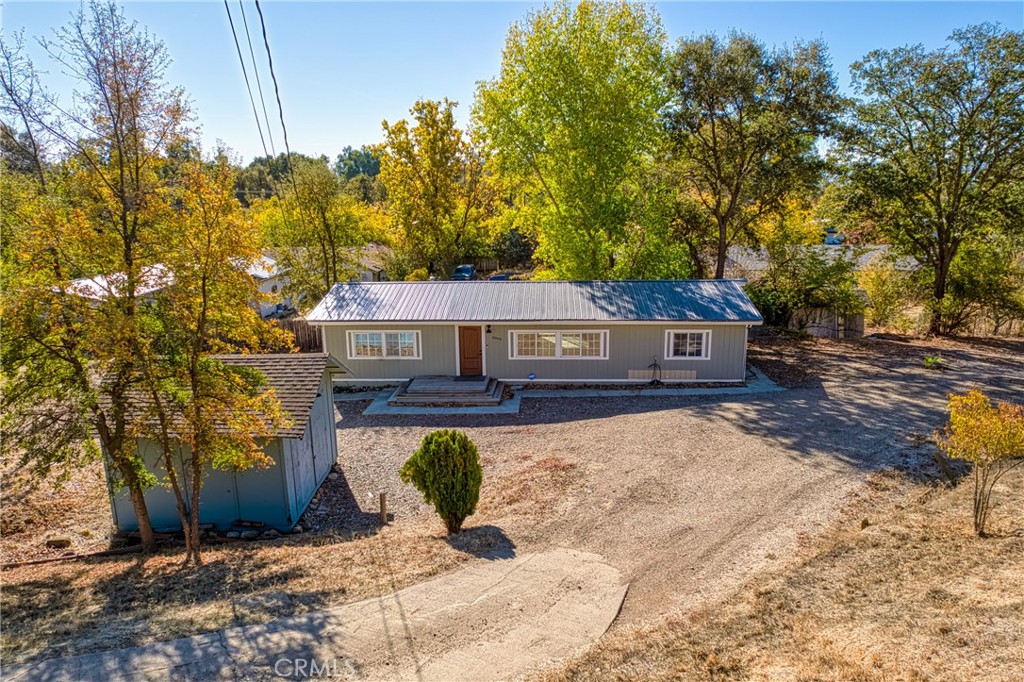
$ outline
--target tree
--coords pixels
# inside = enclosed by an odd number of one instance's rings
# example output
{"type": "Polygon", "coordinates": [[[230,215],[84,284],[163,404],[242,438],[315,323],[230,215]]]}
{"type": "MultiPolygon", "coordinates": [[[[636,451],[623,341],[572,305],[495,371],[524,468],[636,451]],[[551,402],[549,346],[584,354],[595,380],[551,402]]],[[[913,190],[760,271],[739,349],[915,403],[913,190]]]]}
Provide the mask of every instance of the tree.
{"type": "Polygon", "coordinates": [[[186,563],[200,564],[200,495],[208,468],[239,470],[272,464],[261,446],[286,421],[275,395],[264,389],[265,380],[259,372],[219,361],[214,354],[287,345],[282,333],[266,325],[250,303],[259,297],[255,282],[246,271],[262,257],[259,229],[243,213],[233,194],[233,174],[223,158],[210,169],[196,163],[184,167],[179,179],[164,263],[174,282],[160,297],[154,323],[158,325],[153,344],[139,365],[140,382],[146,387],[149,407],[134,424],[134,433],[151,437],[162,446],[164,470],[175,499],[185,538],[186,563]]]}
{"type": "Polygon", "coordinates": [[[948,46],[929,52],[919,45],[872,52],[851,67],[854,85],[860,96],[842,144],[847,163],[845,213],[855,220],[872,220],[900,251],[917,259],[925,267],[930,283],[931,333],[945,333],[944,306],[959,251],[972,241],[984,241],[991,232],[1018,229],[1024,212],[1020,187],[1024,171],[1024,34],[985,24],[953,32],[948,46]]]}
{"type": "Polygon", "coordinates": [[[349,280],[356,275],[360,247],[382,238],[381,218],[375,209],[342,192],[342,181],[329,167],[325,159],[313,160],[297,160],[294,167],[294,183],[285,184],[282,198],[256,204],[253,209],[267,234],[269,242],[278,248],[279,267],[290,274],[286,293],[296,301],[311,304],[323,297],[336,282],[349,280]]]}
{"type": "MultiPolygon", "coordinates": [[[[267,156],[254,158],[247,167],[238,169],[235,181],[235,195],[244,207],[248,207],[255,201],[282,195],[284,189],[290,182],[292,169],[299,165],[317,160],[298,152],[291,152],[290,156],[282,152],[275,157],[267,156]]],[[[323,164],[327,162],[326,157],[319,157],[323,164]]]]}
{"type": "Polygon", "coordinates": [[[784,239],[768,244],[769,265],[765,274],[746,287],[750,297],[769,325],[790,326],[794,312],[803,308],[825,308],[844,314],[863,311],[864,303],[856,291],[856,253],[824,252],[813,246],[793,244],[784,239]]]}
{"type": "Polygon", "coordinates": [[[458,533],[465,519],[476,511],[483,473],[476,447],[465,434],[454,430],[439,430],[427,435],[419,448],[400,470],[401,481],[413,484],[424,496],[424,501],[432,505],[444,521],[449,534],[458,533]]]}
{"type": "Polygon", "coordinates": [[[365,176],[371,180],[377,177],[380,171],[380,160],[373,148],[364,145],[357,150],[347,145],[337,157],[333,170],[341,177],[350,180],[361,175],[365,176]]]}
{"type": "Polygon", "coordinates": [[[663,59],[665,34],[655,13],[642,4],[585,2],[547,6],[512,26],[507,37],[499,77],[480,85],[474,114],[489,147],[495,155],[498,172],[518,180],[526,189],[527,210],[537,235],[539,257],[550,265],[558,277],[583,279],[608,277],[615,265],[615,253],[626,238],[635,198],[629,185],[640,175],[642,162],[658,148],[663,131],[658,118],[665,101],[663,59]]]}
{"type": "Polygon", "coordinates": [[[485,231],[485,223],[493,211],[493,202],[482,154],[455,124],[454,109],[457,104],[446,99],[442,101],[425,100],[416,102],[410,111],[413,122],[404,119],[393,124],[383,121],[385,141],[378,150],[380,158],[380,177],[387,190],[386,209],[398,238],[398,248],[406,254],[415,266],[427,266],[431,273],[445,274],[460,261],[480,249],[485,231]]]}
{"type": "Polygon", "coordinates": [[[0,87],[5,95],[0,100],[0,113],[4,120],[0,122],[0,144],[5,170],[18,173],[33,173],[41,188],[46,190],[46,176],[40,126],[36,124],[39,115],[38,108],[42,94],[37,72],[31,60],[25,55],[23,33],[15,33],[12,45],[0,40],[0,87]]]}
{"type": "Polygon", "coordinates": [[[93,3],[79,10],[70,23],[56,32],[55,41],[42,41],[50,56],[80,83],[73,104],[59,107],[50,99],[31,109],[28,122],[62,147],[65,160],[56,175],[64,184],[59,192],[39,192],[26,199],[30,205],[14,237],[13,258],[4,263],[7,290],[2,307],[4,402],[6,424],[37,425],[35,430],[16,429],[15,436],[25,459],[40,468],[70,464],[76,452],[89,447],[88,433],[95,433],[109,462],[111,475],[128,490],[139,524],[143,550],[156,547],[143,490],[154,483],[130,436],[130,396],[143,349],[150,343],[149,309],[143,295],[167,235],[160,230],[165,209],[158,170],[168,146],[185,137],[188,109],[182,90],[166,86],[164,76],[169,60],[163,44],[127,18],[115,3],[93,3]],[[72,284],[74,278],[104,275],[102,293],[88,301],[72,284]],[[55,452],[40,437],[49,422],[63,435],[55,452]]]}
{"type": "Polygon", "coordinates": [[[700,278],[710,271],[707,261],[712,258],[715,278],[723,278],[728,247],[739,240],[751,239],[753,225],[782,210],[788,198],[813,193],[824,165],[814,145],[834,130],[841,103],[823,42],[798,43],[791,49],[769,49],[750,36],[732,32],[727,42],[713,35],[681,40],[671,60],[669,83],[672,98],[667,117],[672,145],[668,165],[683,194],[677,225],[678,234],[687,243],[700,278]]]}
{"type": "Polygon", "coordinates": [[[973,503],[974,531],[984,538],[991,504],[991,496],[994,486],[1007,472],[1024,463],[1024,407],[1007,403],[992,404],[989,398],[979,391],[974,390],[962,395],[951,394],[948,406],[950,417],[947,426],[935,436],[939,447],[951,457],[972,463],[974,480],[973,503]]]}

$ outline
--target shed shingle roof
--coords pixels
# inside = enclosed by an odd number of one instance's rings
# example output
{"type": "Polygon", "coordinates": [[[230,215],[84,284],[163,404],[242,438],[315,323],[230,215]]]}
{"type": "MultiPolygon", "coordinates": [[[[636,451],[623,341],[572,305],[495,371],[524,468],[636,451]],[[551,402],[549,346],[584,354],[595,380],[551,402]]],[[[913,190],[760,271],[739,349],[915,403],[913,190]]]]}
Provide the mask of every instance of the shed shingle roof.
{"type": "Polygon", "coordinates": [[[480,322],[607,321],[734,322],[759,324],[763,319],[742,288],[742,280],[625,280],[621,281],[511,281],[355,282],[336,284],[306,318],[310,323],[347,322],[476,321],[480,322]]]}
{"type": "MultiPolygon", "coordinates": [[[[218,360],[228,365],[249,367],[261,371],[265,377],[267,388],[272,388],[290,424],[287,428],[279,428],[274,431],[275,437],[290,438],[302,438],[309,420],[311,410],[320,390],[322,377],[328,366],[343,369],[343,365],[327,353],[285,353],[281,354],[238,354],[213,356],[218,360]]],[[[156,427],[155,416],[147,413],[152,404],[149,394],[137,385],[131,392],[129,419],[134,420],[143,416],[156,427]]],[[[101,396],[101,403],[109,407],[108,395],[104,392],[101,396]]],[[[219,423],[215,428],[224,428],[219,423]]]]}
{"type": "Polygon", "coordinates": [[[268,388],[272,388],[291,424],[288,428],[277,429],[276,436],[286,438],[302,438],[314,403],[320,390],[323,375],[331,359],[329,355],[321,353],[288,353],[284,354],[251,354],[214,356],[226,365],[243,366],[259,370],[266,378],[268,388]]]}

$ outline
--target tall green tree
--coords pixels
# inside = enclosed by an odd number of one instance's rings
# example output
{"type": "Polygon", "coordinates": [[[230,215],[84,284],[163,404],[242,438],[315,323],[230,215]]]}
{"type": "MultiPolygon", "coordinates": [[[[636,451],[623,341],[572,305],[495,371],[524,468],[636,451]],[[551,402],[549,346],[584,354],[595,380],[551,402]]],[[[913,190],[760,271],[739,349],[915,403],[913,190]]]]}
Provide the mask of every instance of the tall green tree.
{"type": "Polygon", "coordinates": [[[671,60],[670,86],[672,99],[667,116],[672,148],[667,167],[679,190],[676,231],[689,248],[699,277],[713,271],[716,278],[724,277],[727,250],[734,242],[752,239],[753,227],[770,215],[782,211],[789,196],[813,192],[824,168],[815,143],[833,132],[842,106],[823,42],[798,43],[791,48],[770,49],[749,35],[734,33],[726,39],[711,35],[681,40],[671,60]]]}
{"type": "Polygon", "coordinates": [[[145,292],[160,283],[155,275],[166,233],[161,229],[166,208],[159,171],[168,147],[186,136],[188,109],[182,90],[167,86],[164,76],[170,60],[163,44],[127,17],[115,3],[92,3],[83,7],[44,45],[52,58],[79,81],[74,101],[60,107],[45,101],[32,108],[28,123],[48,137],[64,159],[47,184],[23,198],[27,204],[18,213],[23,222],[12,231],[11,257],[3,262],[6,291],[0,311],[2,325],[5,430],[26,461],[40,469],[63,465],[91,444],[90,432],[96,434],[116,480],[127,489],[138,520],[143,549],[153,550],[155,542],[144,497],[145,488],[154,483],[131,438],[130,406],[134,380],[143,350],[151,341],[145,292]],[[47,424],[61,438],[48,444],[45,438],[47,424]],[[75,286],[74,279],[93,276],[91,285],[75,286]]]}
{"type": "Polygon", "coordinates": [[[555,275],[566,278],[602,278],[614,272],[616,251],[626,242],[637,199],[635,188],[644,162],[657,151],[663,134],[659,118],[665,99],[663,49],[666,37],[656,14],[644,5],[624,2],[602,3],[585,0],[577,4],[565,2],[541,9],[510,28],[498,77],[479,86],[474,114],[495,157],[498,171],[519,181],[525,188],[527,206],[523,209],[537,234],[537,255],[553,267],[555,275]]]}
{"type": "Polygon", "coordinates": [[[940,333],[952,331],[946,321],[951,280],[961,249],[995,231],[1020,231],[1024,212],[1020,189],[1024,174],[1024,34],[985,24],[954,31],[947,46],[929,52],[919,45],[874,51],[852,66],[853,84],[859,96],[842,148],[848,165],[843,214],[853,219],[872,222],[898,249],[922,262],[930,281],[931,332],[940,333]]]}
{"type": "Polygon", "coordinates": [[[393,124],[383,121],[385,141],[379,148],[380,176],[387,190],[386,210],[398,240],[397,248],[416,266],[425,266],[443,276],[460,261],[481,248],[487,220],[493,212],[494,202],[482,154],[467,134],[456,126],[454,110],[458,104],[446,99],[442,101],[425,100],[416,102],[410,111],[412,121],[404,119],[393,124]]]}
{"type": "Polygon", "coordinates": [[[357,149],[347,145],[337,157],[334,167],[336,173],[348,181],[363,174],[372,180],[380,173],[380,160],[372,148],[365,145],[357,149]]]}

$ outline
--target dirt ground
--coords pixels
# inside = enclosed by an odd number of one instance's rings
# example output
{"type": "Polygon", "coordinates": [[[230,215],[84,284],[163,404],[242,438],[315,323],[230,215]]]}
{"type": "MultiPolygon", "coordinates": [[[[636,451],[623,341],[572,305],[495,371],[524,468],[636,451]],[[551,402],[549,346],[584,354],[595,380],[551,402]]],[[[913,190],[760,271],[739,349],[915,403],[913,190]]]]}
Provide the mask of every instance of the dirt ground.
{"type": "Polygon", "coordinates": [[[969,480],[952,489],[936,470],[926,467],[870,474],[867,488],[841,516],[834,529],[808,545],[795,567],[763,574],[722,603],[610,633],[584,655],[535,676],[533,682],[565,682],[569,680],[819,680],[879,682],[897,680],[999,681],[1020,679],[1024,664],[1024,526],[1024,470],[1012,471],[996,489],[997,510],[991,520],[991,537],[982,539],[973,535],[970,522],[971,488],[969,480]]]}
{"type": "MultiPolygon", "coordinates": [[[[625,630],[652,618],[725,598],[760,572],[783,570],[854,501],[874,472],[892,466],[911,467],[931,456],[928,434],[943,423],[946,394],[979,385],[997,399],[1024,399],[1024,342],[978,343],[883,340],[836,341],[763,338],[752,343],[749,360],[791,390],[782,393],[714,398],[647,397],[579,399],[524,399],[520,415],[477,417],[362,417],[366,402],[338,402],[339,475],[328,481],[302,524],[313,532],[276,541],[212,547],[207,553],[207,565],[184,575],[176,571],[177,553],[170,550],[149,561],[120,557],[18,568],[3,572],[3,658],[13,662],[136,644],[275,618],[391,591],[488,554],[505,556],[563,546],[604,556],[632,584],[615,630],[625,630]],[[396,472],[425,434],[436,428],[463,428],[477,444],[483,458],[485,481],[478,513],[467,521],[468,532],[450,544],[415,490],[401,484],[396,472]],[[393,524],[378,533],[376,498],[379,491],[387,491],[393,524]],[[925,369],[924,355],[942,355],[944,371],[925,369]],[[351,541],[353,530],[371,536],[351,541]]],[[[43,538],[23,530],[19,544],[39,548],[43,538]]]]}

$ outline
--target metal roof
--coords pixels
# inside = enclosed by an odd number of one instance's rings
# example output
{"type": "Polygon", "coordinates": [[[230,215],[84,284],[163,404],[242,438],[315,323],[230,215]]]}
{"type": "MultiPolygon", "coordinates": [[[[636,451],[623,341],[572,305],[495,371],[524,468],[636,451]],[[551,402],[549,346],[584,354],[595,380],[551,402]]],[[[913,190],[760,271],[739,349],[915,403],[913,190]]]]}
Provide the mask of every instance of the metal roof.
{"type": "Polygon", "coordinates": [[[742,288],[743,280],[625,280],[621,281],[488,281],[352,282],[336,284],[306,318],[311,323],[340,322],[417,322],[470,321],[484,322],[643,321],[761,323],[762,318],[742,288]]]}

